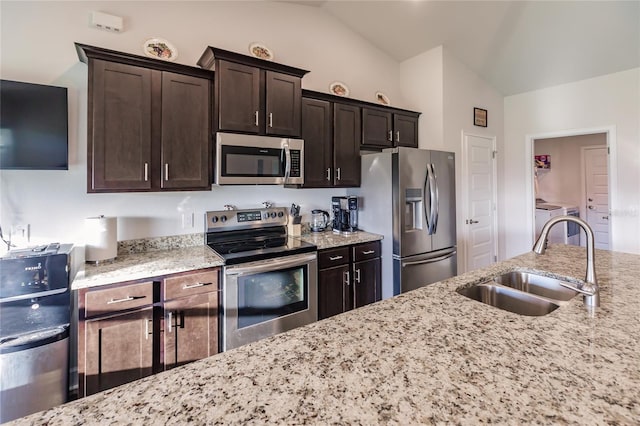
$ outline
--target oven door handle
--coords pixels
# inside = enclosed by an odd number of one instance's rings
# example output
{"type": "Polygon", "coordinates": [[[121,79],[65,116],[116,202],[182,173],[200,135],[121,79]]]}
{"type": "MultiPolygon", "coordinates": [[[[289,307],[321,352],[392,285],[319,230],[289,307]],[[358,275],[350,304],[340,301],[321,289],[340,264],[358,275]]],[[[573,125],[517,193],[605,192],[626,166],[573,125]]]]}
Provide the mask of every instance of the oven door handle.
{"type": "Polygon", "coordinates": [[[248,266],[239,265],[225,266],[225,275],[242,275],[273,271],[286,268],[305,265],[312,261],[314,261],[318,258],[315,252],[310,254],[283,257],[283,258],[270,259],[248,266]]]}

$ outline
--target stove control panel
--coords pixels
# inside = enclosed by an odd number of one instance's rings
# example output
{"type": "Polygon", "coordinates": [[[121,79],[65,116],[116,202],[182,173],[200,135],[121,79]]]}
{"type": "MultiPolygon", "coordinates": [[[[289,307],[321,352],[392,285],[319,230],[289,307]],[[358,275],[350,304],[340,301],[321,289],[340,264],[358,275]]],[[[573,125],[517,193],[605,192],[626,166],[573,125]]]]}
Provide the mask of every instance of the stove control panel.
{"type": "Polygon", "coordinates": [[[205,228],[208,232],[215,230],[234,228],[238,229],[243,228],[253,228],[262,226],[277,225],[286,225],[288,218],[285,207],[279,208],[266,208],[258,209],[236,210],[212,211],[206,213],[205,218],[205,228]]]}

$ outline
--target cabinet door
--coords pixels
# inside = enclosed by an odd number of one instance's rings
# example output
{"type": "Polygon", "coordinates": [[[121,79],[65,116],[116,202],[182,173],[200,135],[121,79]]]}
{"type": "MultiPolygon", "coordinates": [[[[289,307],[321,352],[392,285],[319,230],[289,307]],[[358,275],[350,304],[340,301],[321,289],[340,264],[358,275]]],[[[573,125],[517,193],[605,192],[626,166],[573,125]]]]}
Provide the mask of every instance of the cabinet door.
{"type": "Polygon", "coordinates": [[[88,178],[88,191],[113,190],[143,190],[152,188],[150,179],[152,124],[151,114],[152,92],[152,70],[144,68],[98,60],[92,60],[90,64],[89,105],[88,178]]]}
{"type": "Polygon", "coordinates": [[[362,144],[364,145],[380,147],[393,147],[392,117],[392,113],[375,109],[363,108],[362,111],[362,144]]]}
{"type": "Polygon", "coordinates": [[[296,137],[300,137],[301,133],[301,78],[285,74],[270,71],[266,71],[265,79],[266,89],[266,134],[296,137]]]}
{"type": "Polygon", "coordinates": [[[89,320],[85,322],[85,357],[86,361],[85,372],[85,393],[88,395],[130,382],[152,374],[153,362],[153,307],[129,313],[112,316],[95,320],[89,320]]]}
{"type": "Polygon", "coordinates": [[[346,105],[335,103],[334,106],[334,182],[335,186],[344,187],[355,187],[360,186],[361,178],[360,172],[361,168],[360,153],[361,127],[360,108],[356,106],[346,105]]]}
{"type": "Polygon", "coordinates": [[[354,263],[353,268],[354,304],[356,308],[372,303],[381,299],[381,260],[379,258],[366,261],[354,263]]]}
{"type": "Polygon", "coordinates": [[[338,267],[318,271],[318,319],[324,319],[352,309],[352,305],[349,266],[346,265],[338,267]]]}
{"type": "Polygon", "coordinates": [[[218,350],[218,291],[211,292],[173,300],[164,304],[164,364],[165,370],[169,369],[216,354],[218,350]]]}
{"type": "Polygon", "coordinates": [[[218,124],[219,130],[228,130],[249,133],[258,133],[261,123],[264,129],[264,118],[259,116],[260,96],[260,69],[248,66],[220,60],[217,65],[216,73],[216,88],[218,95],[217,104],[218,124]]]}
{"type": "Polygon", "coordinates": [[[399,114],[394,114],[394,139],[396,147],[397,146],[413,147],[418,148],[418,117],[410,116],[399,114]]]}
{"type": "Polygon", "coordinates": [[[331,103],[327,101],[308,99],[302,99],[302,138],[305,142],[304,181],[304,187],[331,187],[333,184],[333,168],[332,161],[333,147],[332,126],[331,103]]]}
{"type": "Polygon", "coordinates": [[[173,189],[180,188],[196,188],[209,189],[211,182],[209,171],[209,148],[210,134],[209,119],[210,97],[210,80],[166,72],[162,72],[162,122],[161,145],[161,187],[173,189]]]}

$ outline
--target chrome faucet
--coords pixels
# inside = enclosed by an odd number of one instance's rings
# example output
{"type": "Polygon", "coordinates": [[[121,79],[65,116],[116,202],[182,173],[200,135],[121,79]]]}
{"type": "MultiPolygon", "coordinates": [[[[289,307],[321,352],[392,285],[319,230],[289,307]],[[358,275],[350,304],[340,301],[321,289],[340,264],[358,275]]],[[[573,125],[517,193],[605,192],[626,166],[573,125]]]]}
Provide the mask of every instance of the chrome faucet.
{"type": "Polygon", "coordinates": [[[599,300],[599,289],[596,276],[594,252],[595,254],[594,239],[594,235],[592,230],[586,222],[574,216],[556,216],[549,220],[543,227],[540,235],[533,246],[533,252],[537,254],[544,254],[546,249],[548,236],[551,228],[556,224],[563,221],[576,223],[585,231],[587,238],[587,261],[585,282],[575,287],[564,283],[562,285],[583,294],[585,306],[596,307],[600,305],[599,300]]]}

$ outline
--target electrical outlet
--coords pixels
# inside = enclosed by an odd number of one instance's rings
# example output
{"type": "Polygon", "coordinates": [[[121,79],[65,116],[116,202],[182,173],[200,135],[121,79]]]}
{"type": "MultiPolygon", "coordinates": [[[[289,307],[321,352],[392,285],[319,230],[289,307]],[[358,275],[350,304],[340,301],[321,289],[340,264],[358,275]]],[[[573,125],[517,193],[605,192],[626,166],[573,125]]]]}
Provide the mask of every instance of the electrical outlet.
{"type": "Polygon", "coordinates": [[[193,228],[194,224],[194,212],[185,212],[181,214],[182,228],[185,229],[189,228],[193,228]]]}
{"type": "Polygon", "coordinates": [[[11,243],[17,246],[27,245],[30,241],[30,224],[20,224],[11,226],[11,238],[10,236],[11,243]]]}

